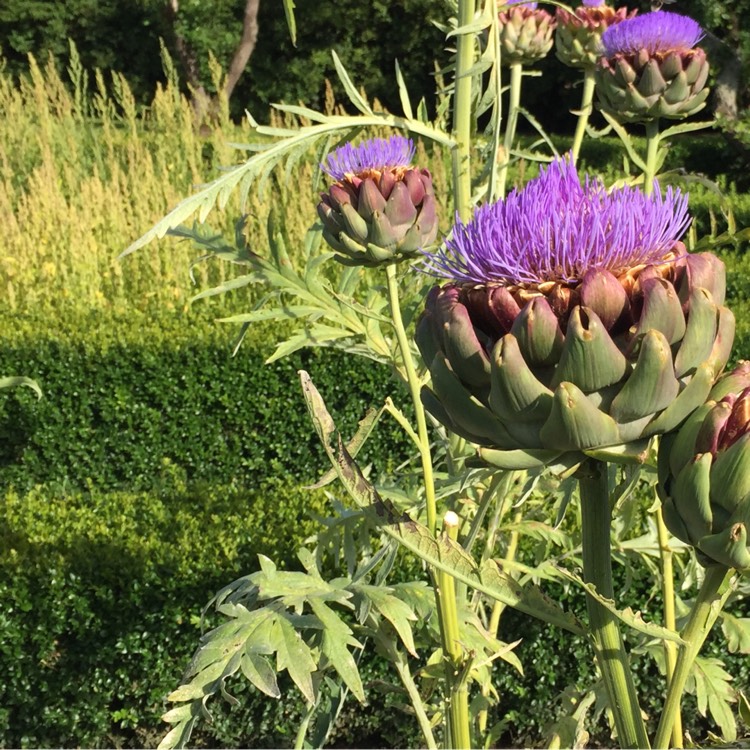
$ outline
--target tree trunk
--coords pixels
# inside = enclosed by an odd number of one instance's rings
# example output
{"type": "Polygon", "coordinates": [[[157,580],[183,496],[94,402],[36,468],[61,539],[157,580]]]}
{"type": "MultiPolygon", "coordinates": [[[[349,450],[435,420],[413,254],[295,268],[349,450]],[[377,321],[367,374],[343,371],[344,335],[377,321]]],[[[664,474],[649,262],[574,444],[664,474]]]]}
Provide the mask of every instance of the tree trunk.
{"type": "Polygon", "coordinates": [[[183,36],[177,32],[177,26],[176,22],[179,9],[179,0],[167,0],[166,7],[166,14],[173,31],[175,46],[181,66],[192,92],[194,105],[199,100],[204,102],[209,97],[201,81],[199,67],[195,51],[183,36]]]}
{"type": "Polygon", "coordinates": [[[242,37],[236,49],[229,67],[225,88],[227,99],[229,99],[250,58],[256,45],[259,29],[257,20],[260,0],[247,0],[245,8],[242,37]]]}
{"type": "Polygon", "coordinates": [[[741,84],[742,62],[736,49],[710,32],[706,32],[703,44],[711,59],[711,63],[718,69],[713,95],[713,108],[715,113],[734,121],[738,116],[738,102],[741,84]]]}

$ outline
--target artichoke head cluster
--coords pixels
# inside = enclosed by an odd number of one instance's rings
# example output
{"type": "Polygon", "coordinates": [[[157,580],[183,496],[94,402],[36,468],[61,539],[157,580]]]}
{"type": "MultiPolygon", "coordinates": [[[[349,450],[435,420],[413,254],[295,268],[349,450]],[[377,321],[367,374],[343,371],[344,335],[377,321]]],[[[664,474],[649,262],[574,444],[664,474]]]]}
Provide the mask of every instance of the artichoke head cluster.
{"type": "Polygon", "coordinates": [[[513,64],[531,64],[545,57],[553,47],[554,17],[547,12],[536,8],[534,3],[510,6],[499,12],[499,37],[502,64],[506,66],[513,64]]]}
{"type": "Polygon", "coordinates": [[[420,249],[434,243],[438,229],[436,206],[431,174],[428,170],[409,167],[387,167],[380,169],[369,169],[359,174],[350,174],[332,184],[327,193],[322,193],[317,212],[323,224],[323,237],[337,253],[337,259],[345,265],[375,266],[416,256],[420,249]]]}
{"type": "Polygon", "coordinates": [[[724,302],[725,276],[723,264],[711,253],[688,255],[678,242],[669,262],[635,267],[618,275],[606,270],[589,270],[579,283],[551,282],[505,286],[453,283],[432,289],[416,332],[417,343],[433,380],[431,387],[423,389],[424,406],[445,426],[479,446],[480,456],[488,463],[506,469],[527,469],[555,463],[571,466],[588,456],[613,461],[642,461],[651,436],[673,430],[705,400],[729,356],[734,334],[734,317],[724,302]]]}
{"type": "Polygon", "coordinates": [[[710,90],[706,86],[709,68],[705,52],[699,48],[652,53],[643,48],[635,53],[618,53],[611,58],[601,57],[596,72],[596,88],[601,108],[623,122],[646,122],[660,118],[677,119],[688,117],[704,107],[710,90]]]}
{"type": "Polygon", "coordinates": [[[665,522],[670,531],[681,540],[695,547],[698,558],[705,565],[720,565],[741,570],[750,570],[750,543],[747,538],[750,525],[750,363],[745,362],[719,381],[712,391],[709,400],[688,418],[678,432],[662,439],[659,451],[659,490],[665,522]]]}
{"type": "Polygon", "coordinates": [[[601,35],[609,26],[634,16],[637,11],[629,11],[624,7],[615,9],[603,4],[598,6],[580,6],[572,12],[562,7],[556,8],[556,22],[555,45],[556,55],[561,62],[570,67],[581,69],[594,69],[601,55],[601,35]]]}

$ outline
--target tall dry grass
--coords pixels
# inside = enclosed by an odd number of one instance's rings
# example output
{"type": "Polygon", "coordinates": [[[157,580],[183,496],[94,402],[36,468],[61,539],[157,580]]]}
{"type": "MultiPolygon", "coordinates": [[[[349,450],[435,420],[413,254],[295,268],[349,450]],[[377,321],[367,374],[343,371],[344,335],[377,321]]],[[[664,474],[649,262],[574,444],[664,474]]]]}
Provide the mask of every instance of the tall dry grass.
{"type": "MultiPolygon", "coordinates": [[[[217,176],[220,168],[242,161],[245,153],[229,145],[253,139],[248,123],[232,123],[225,99],[215,103],[210,112],[200,115],[182,92],[169,56],[163,55],[166,83],[157,87],[150,105],[139,108],[122,74],[85,71],[73,46],[65,69],[52,58],[42,65],[30,56],[27,77],[15,82],[0,65],[0,286],[6,310],[58,310],[62,307],[95,307],[183,308],[195,291],[220,282],[237,270],[224,264],[201,264],[194,269],[196,284],[191,285],[189,271],[197,252],[186,244],[168,238],[118,262],[119,253],[199,185],[217,176]]],[[[299,241],[315,217],[316,196],[313,191],[313,158],[277,180],[273,200],[294,208],[286,212],[288,234],[299,241]]],[[[251,194],[247,205],[249,241],[262,253],[265,222],[271,194],[251,194]]],[[[229,233],[241,207],[230,202],[223,211],[214,211],[209,218],[210,225],[229,233]]],[[[445,168],[442,161],[432,165],[438,183],[445,184],[445,168]]],[[[221,91],[221,70],[214,65],[215,89],[221,91]]]]}
{"type": "MultiPolygon", "coordinates": [[[[176,307],[184,305],[191,293],[188,270],[194,250],[168,239],[120,262],[117,255],[196,186],[218,175],[218,166],[236,163],[243,155],[227,144],[248,138],[248,128],[230,122],[225,100],[208,116],[199,117],[181,92],[171,63],[165,56],[166,84],[158,87],[148,108],[139,109],[126,80],[119,73],[87,75],[75,51],[72,47],[69,64],[63,73],[53,59],[42,65],[30,57],[28,76],[16,83],[0,68],[0,284],[7,310],[58,308],[62,305],[99,306],[123,305],[176,307]]],[[[226,267],[204,265],[195,270],[199,286],[222,281],[226,267]]],[[[238,207],[229,205],[224,213],[211,218],[220,226],[238,213],[238,207]]],[[[264,212],[257,198],[251,200],[250,213],[264,212]]]]}

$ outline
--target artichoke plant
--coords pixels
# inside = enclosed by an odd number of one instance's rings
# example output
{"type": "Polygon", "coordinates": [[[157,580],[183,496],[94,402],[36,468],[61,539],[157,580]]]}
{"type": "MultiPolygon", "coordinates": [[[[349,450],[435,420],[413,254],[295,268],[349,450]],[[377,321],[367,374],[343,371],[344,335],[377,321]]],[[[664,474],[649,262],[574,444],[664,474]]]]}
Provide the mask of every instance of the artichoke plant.
{"type": "Polygon", "coordinates": [[[720,565],[741,570],[750,569],[750,542],[747,537],[750,526],[750,363],[744,362],[728,375],[720,380],[710,394],[710,399],[690,417],[676,434],[665,437],[660,445],[658,490],[662,503],[665,523],[671,532],[681,540],[695,547],[698,558],[705,566],[720,565]]]}
{"type": "Polygon", "coordinates": [[[625,7],[615,9],[607,5],[601,0],[583,0],[583,4],[572,11],[562,7],[556,7],[556,18],[555,46],[557,58],[567,66],[580,69],[594,69],[601,54],[601,40],[603,32],[611,26],[635,15],[637,10],[630,11],[625,7]]]}
{"type": "Polygon", "coordinates": [[[522,64],[527,65],[535,62],[546,56],[552,47],[555,18],[546,11],[538,8],[536,2],[508,4],[499,12],[499,37],[501,52],[501,61],[503,65],[522,64]]]}
{"type": "Polygon", "coordinates": [[[372,139],[355,146],[348,143],[330,153],[320,168],[334,180],[327,192],[321,194],[318,213],[323,225],[323,236],[336,253],[339,261],[346,265],[378,266],[416,256],[421,250],[434,242],[438,229],[434,192],[430,172],[411,165],[415,151],[413,141],[401,136],[394,136],[389,139],[372,139]]]}
{"type": "Polygon", "coordinates": [[[695,46],[703,36],[700,26],[690,18],[665,11],[657,11],[629,19],[609,27],[602,35],[603,54],[600,58],[596,73],[597,92],[601,108],[623,122],[646,122],[661,118],[678,119],[690,116],[704,107],[709,91],[706,85],[709,69],[705,51],[695,46]]]}
{"type": "Polygon", "coordinates": [[[504,201],[480,207],[467,225],[458,220],[445,245],[427,257],[425,270],[450,281],[431,290],[417,327],[416,340],[433,382],[422,394],[425,406],[439,422],[478,445],[481,457],[502,468],[530,468],[552,462],[572,465],[588,456],[609,460],[642,460],[649,437],[672,430],[703,403],[728,358],[734,334],[734,317],[724,305],[725,275],[723,264],[711,253],[689,254],[679,239],[689,223],[686,197],[670,189],[662,197],[657,186],[650,196],[628,186],[608,191],[599,180],[588,179],[581,185],[572,161],[556,161],[520,191],[512,191],[504,201]]]}

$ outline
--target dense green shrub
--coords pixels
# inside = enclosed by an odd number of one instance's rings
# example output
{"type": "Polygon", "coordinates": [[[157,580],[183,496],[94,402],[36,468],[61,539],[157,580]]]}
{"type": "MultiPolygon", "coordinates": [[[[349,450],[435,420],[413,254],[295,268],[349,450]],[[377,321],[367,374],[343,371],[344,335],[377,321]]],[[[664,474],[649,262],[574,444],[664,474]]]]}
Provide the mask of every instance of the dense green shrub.
{"type": "MultiPolygon", "coordinates": [[[[12,317],[3,324],[7,337],[0,353],[0,373],[22,373],[39,381],[46,396],[40,403],[21,392],[3,396],[0,423],[0,482],[28,487],[36,483],[63,482],[82,488],[89,480],[98,488],[149,488],[165,457],[185,471],[190,480],[254,485],[270,476],[290,477],[301,483],[313,481],[325,466],[323,453],[312,431],[295,372],[302,367],[309,370],[345,430],[353,431],[368,407],[390,395],[401,401],[400,387],[386,368],[331,352],[306,351],[268,367],[262,363],[273,351],[268,332],[251,332],[236,357],[231,357],[232,328],[214,324],[201,314],[161,315],[157,321],[134,313],[106,318],[99,312],[39,330],[41,321],[12,317]]],[[[407,441],[394,421],[383,421],[368,445],[364,460],[376,460],[381,471],[410,457],[407,441]]]]}
{"type": "Polygon", "coordinates": [[[97,746],[113,744],[113,734],[125,728],[131,745],[151,744],[161,728],[162,699],[177,682],[198,640],[200,611],[218,588],[256,565],[255,554],[261,550],[288,562],[300,539],[313,531],[307,512],[325,510],[325,496],[272,481],[251,490],[203,485],[188,487],[179,471],[167,465],[160,475],[160,489],[151,493],[72,492],[43,486],[21,496],[11,491],[3,497],[0,525],[0,586],[2,599],[0,657],[4,677],[0,691],[0,744],[7,747],[97,746]]]}

